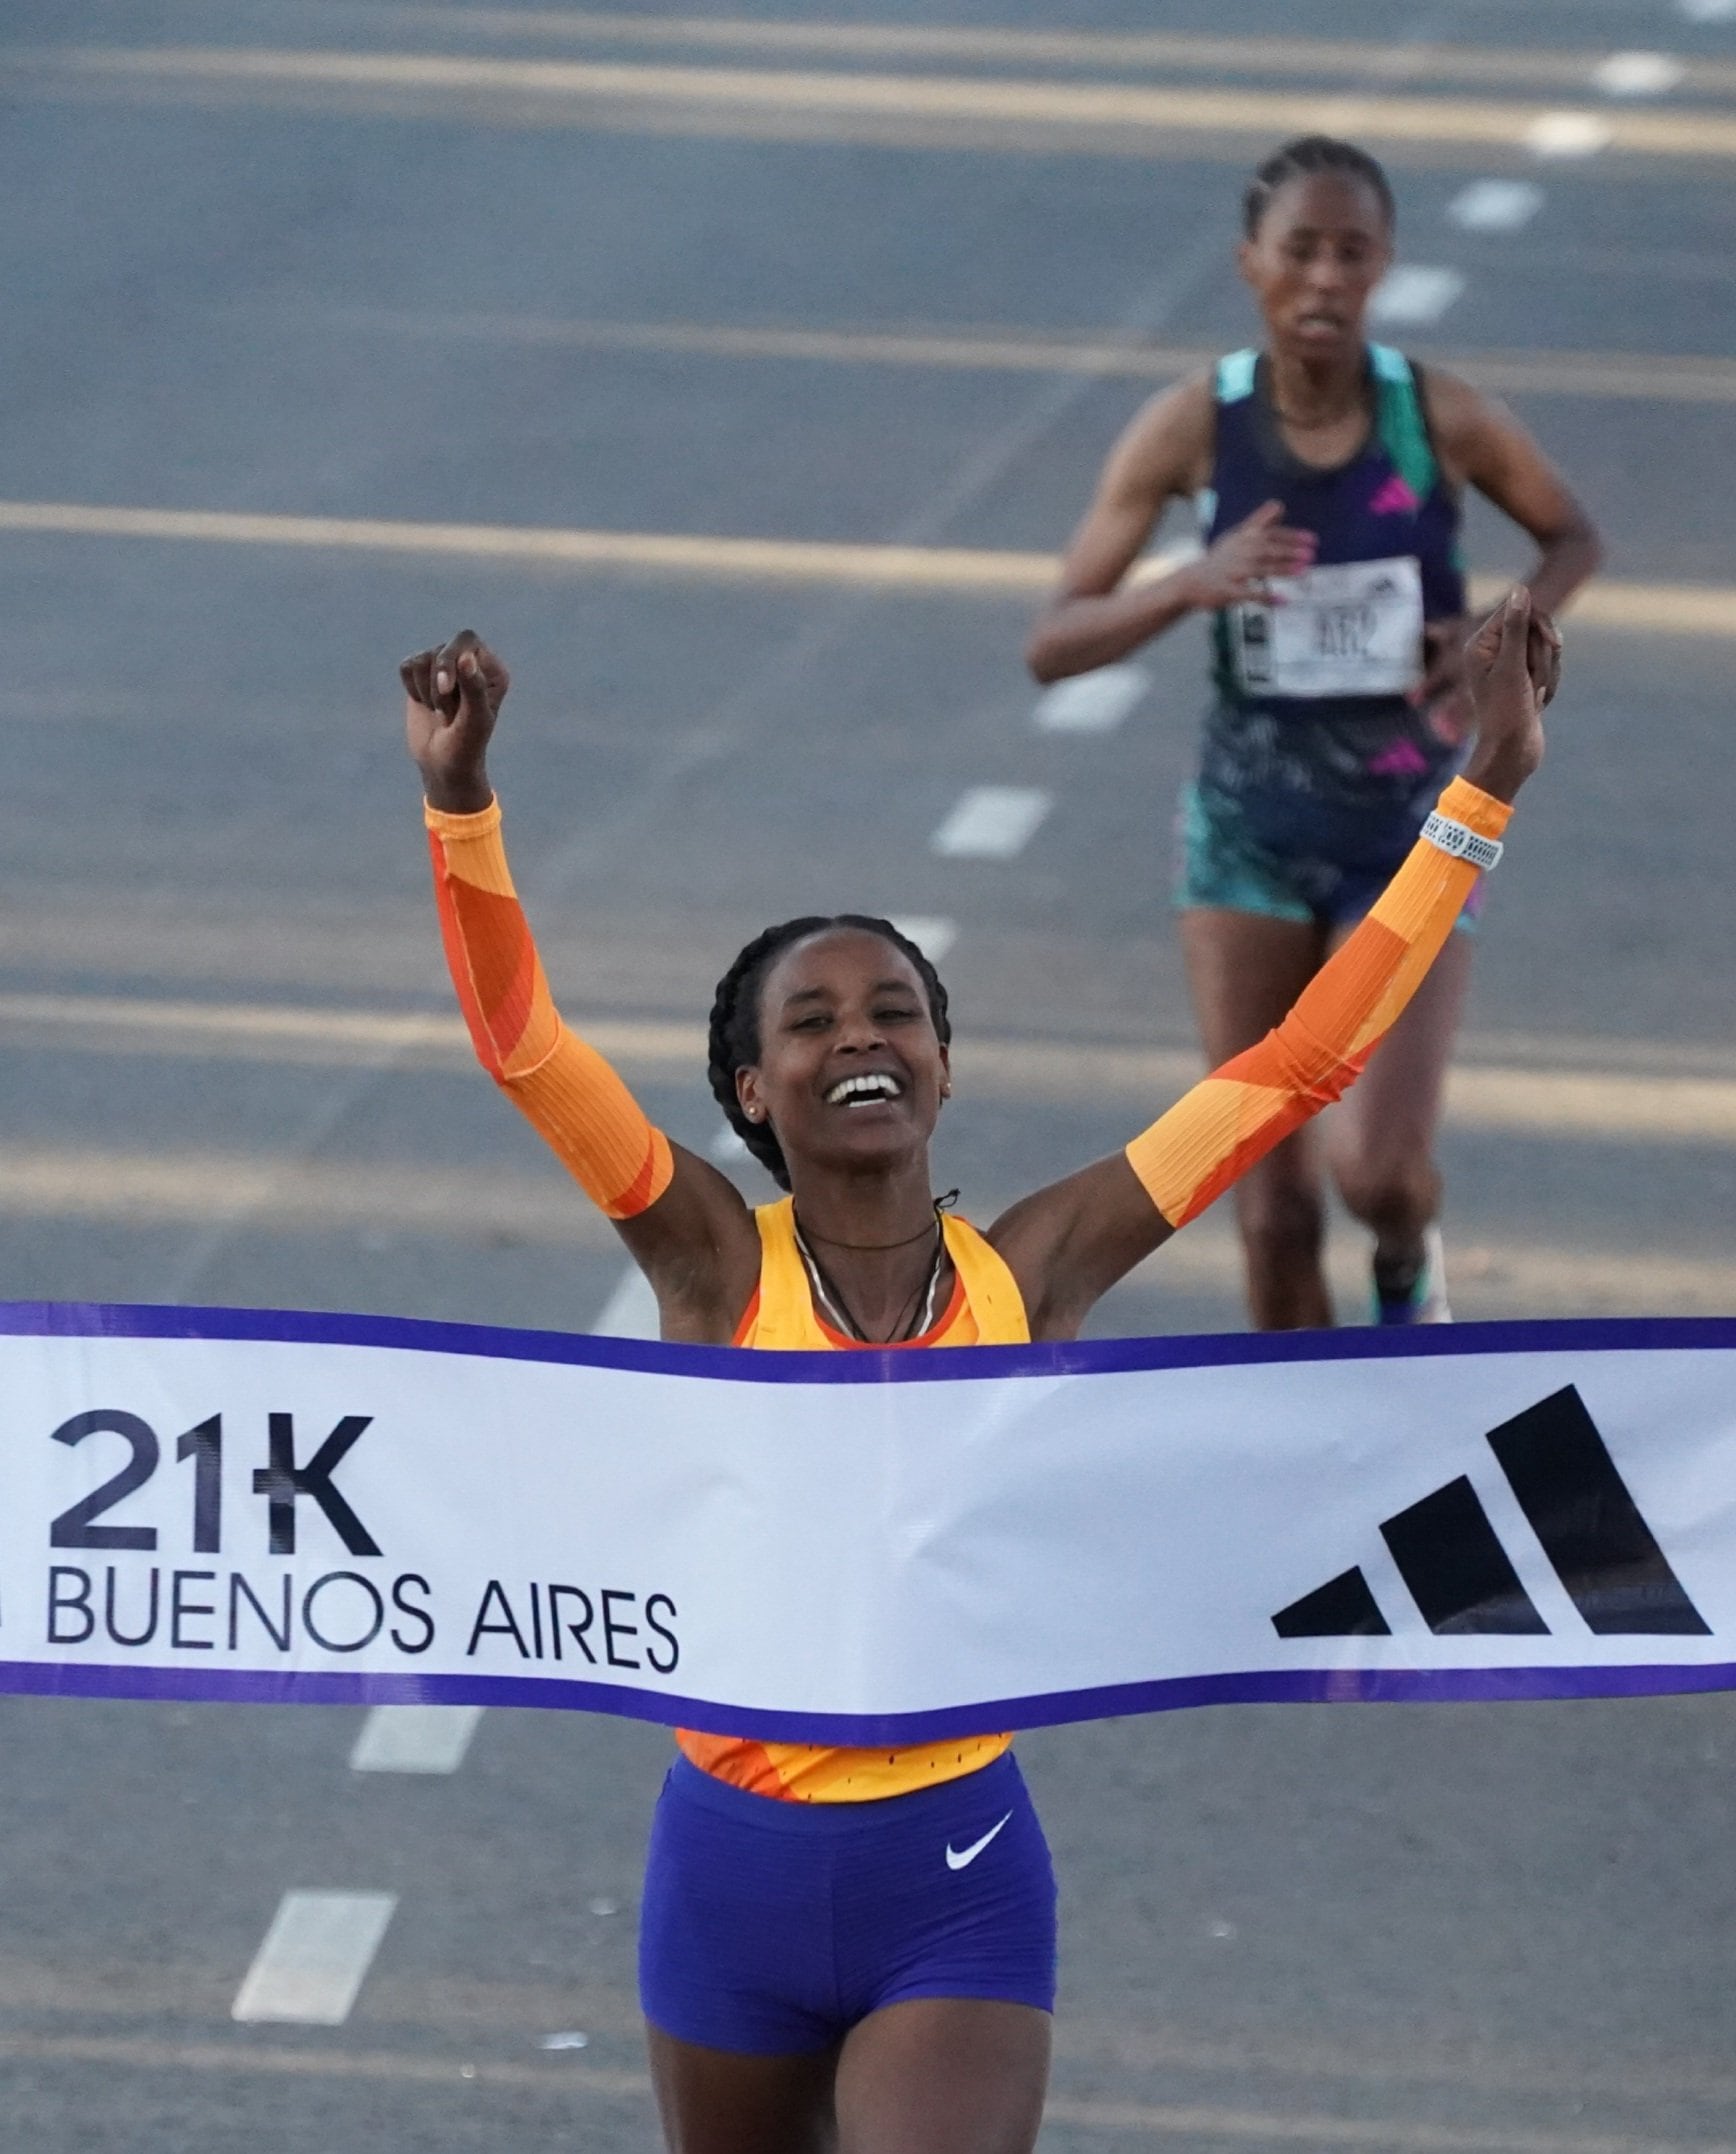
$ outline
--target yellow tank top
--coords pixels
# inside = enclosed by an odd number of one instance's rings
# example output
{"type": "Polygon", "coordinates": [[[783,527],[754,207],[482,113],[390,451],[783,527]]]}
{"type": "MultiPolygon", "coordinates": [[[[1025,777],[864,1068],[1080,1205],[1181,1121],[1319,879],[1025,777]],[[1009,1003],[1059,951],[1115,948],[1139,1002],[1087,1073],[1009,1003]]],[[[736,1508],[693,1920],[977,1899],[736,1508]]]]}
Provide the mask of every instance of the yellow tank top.
{"type": "MultiPolygon", "coordinates": [[[[678,1730],[677,1743],[694,1765],[735,1786],[782,1800],[837,1803],[881,1799],[955,1779],[984,1767],[1010,1747],[1011,1734],[956,1738],[943,1743],[890,1751],[756,1741],[678,1730]]],[[[759,1286],[737,1333],[736,1345],[773,1350],[860,1350],[861,1343],[834,1331],[815,1311],[809,1280],[795,1241],[792,1199],[786,1198],[756,1211],[762,1254],[759,1286]]],[[[968,1222],[942,1214],[943,1231],[956,1278],[950,1303],[930,1331],[895,1348],[1027,1343],[1030,1330],[1020,1291],[1003,1259],[968,1222]]]]}

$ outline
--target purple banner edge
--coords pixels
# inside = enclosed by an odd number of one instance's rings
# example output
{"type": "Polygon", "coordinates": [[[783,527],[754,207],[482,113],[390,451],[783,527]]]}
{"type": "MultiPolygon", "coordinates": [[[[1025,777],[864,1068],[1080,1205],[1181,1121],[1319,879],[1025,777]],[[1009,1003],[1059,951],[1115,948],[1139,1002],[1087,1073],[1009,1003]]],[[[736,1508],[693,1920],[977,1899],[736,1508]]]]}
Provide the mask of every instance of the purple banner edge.
{"type": "Polygon", "coordinates": [[[577,1680],[522,1676],[385,1674],[145,1667],[65,1662],[0,1662],[0,1694],[155,1701],[364,1706],[403,1704],[461,1704],[588,1711],[753,1738],[874,1747],[1215,1705],[1307,1703],[1436,1703],[1515,1702],[1681,1695],[1736,1689],[1736,1664],[1618,1664],[1565,1668],[1263,1670],[1147,1681],[900,1715],[781,1714],[577,1680]]]}
{"type": "Polygon", "coordinates": [[[1019,1346],[903,1351],[766,1353],[398,1317],[258,1309],[0,1301],[0,1336],[155,1338],[348,1345],[696,1376],[744,1383],[940,1382],[1019,1375],[1098,1374],[1146,1370],[1509,1353],[1736,1349],[1736,1317],[1549,1319],[1402,1328],[1355,1327],[1310,1333],[1143,1336],[1019,1346]]]}

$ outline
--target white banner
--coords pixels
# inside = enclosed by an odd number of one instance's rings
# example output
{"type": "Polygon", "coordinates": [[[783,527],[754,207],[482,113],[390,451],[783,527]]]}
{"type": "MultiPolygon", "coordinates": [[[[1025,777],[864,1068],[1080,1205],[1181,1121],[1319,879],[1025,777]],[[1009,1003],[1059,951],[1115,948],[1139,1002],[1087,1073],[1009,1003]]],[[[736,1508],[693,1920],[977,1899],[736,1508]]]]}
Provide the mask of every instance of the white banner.
{"type": "Polygon", "coordinates": [[[1249,1339],[1162,1339],[949,1353],[755,1354],[368,1319],[242,1312],[0,1306],[0,1688],[96,1695],[535,1704],[612,1711],[721,1732],[874,1744],[1231,1700],[1556,1696],[1736,1687],[1736,1321],[1502,1325],[1249,1339]]]}

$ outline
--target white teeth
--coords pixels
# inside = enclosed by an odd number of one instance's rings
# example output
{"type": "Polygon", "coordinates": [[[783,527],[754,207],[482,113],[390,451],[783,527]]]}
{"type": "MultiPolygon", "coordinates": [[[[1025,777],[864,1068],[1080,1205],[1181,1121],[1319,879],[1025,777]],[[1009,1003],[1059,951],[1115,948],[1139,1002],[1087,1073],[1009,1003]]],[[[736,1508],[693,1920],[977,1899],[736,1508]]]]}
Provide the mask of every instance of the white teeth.
{"type": "Polygon", "coordinates": [[[854,1099],[883,1100],[897,1099],[902,1093],[902,1085],[888,1073],[882,1072],[848,1077],[839,1081],[825,1094],[826,1104],[838,1105],[854,1099]]]}

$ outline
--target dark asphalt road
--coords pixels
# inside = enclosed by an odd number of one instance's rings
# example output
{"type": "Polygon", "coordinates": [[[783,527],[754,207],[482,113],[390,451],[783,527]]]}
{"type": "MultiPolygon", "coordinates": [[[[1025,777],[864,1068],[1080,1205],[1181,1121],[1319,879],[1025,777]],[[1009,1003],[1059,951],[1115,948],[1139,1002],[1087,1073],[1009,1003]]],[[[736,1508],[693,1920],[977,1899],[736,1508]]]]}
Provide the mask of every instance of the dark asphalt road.
{"type": "MultiPolygon", "coordinates": [[[[915,4],[733,16],[238,0],[11,0],[0,36],[0,516],[8,843],[0,854],[0,1296],[321,1306],[585,1328],[621,1276],[614,1245],[438,1025],[449,1014],[391,671],[400,652],[471,620],[510,654],[517,682],[498,759],[516,863],[564,1003],[611,1033],[653,1111],[688,1142],[714,1134],[697,1037],[716,973],[767,917],[839,903],[949,924],[962,1079],[941,1162],[975,1214],[1121,1140],[1184,1082],[1191,1037],[1165,892],[1169,816],[1200,704],[1196,638],[1147,654],[1143,699],[1107,733],[1044,730],[1020,667],[1022,558],[1060,543],[1110,439],[1152,381],[1066,357],[1103,341],[1205,351],[1247,334],[1230,255],[1238,177],[1277,136],[1262,99],[1310,99],[1324,125],[1385,129],[1407,259],[1464,278],[1442,315],[1388,333],[1502,382],[1606,522],[1614,598],[1577,628],[1553,746],[1490,910],[1448,1160],[1456,1302],[1465,1316],[1736,1307],[1736,1030],[1729,987],[1730,669],[1736,650],[1736,27],[1653,0],[1360,0],[952,5],[953,45],[915,4]],[[686,570],[485,558],[478,525],[784,542],[784,581],[714,545],[686,570]],[[1014,861],[942,859],[928,839],[961,792],[985,783],[1041,789],[1050,811],[1014,861]],[[445,556],[285,529],[292,516],[464,527],[445,556]],[[1109,82],[1165,93],[1162,124],[1079,120],[1061,93],[1109,82]],[[1483,176],[1542,191],[1516,229],[1464,230],[1452,206],[1483,176]],[[1685,76],[1643,98],[1609,95],[1593,68],[1633,50],[1675,55],[1685,76]],[[1592,155],[1539,157],[1525,130],[1565,111],[1616,131],[1592,155]],[[109,512],[180,509],[262,520],[201,541],[109,512]],[[913,549],[895,588],[812,551],[828,543],[913,549]],[[994,103],[1002,84],[1042,85],[1055,105],[1015,124],[994,103]],[[871,111],[839,87],[892,76],[907,87],[871,111]],[[1005,557],[983,589],[943,548],[1005,557]],[[73,529],[31,530],[19,504],[61,504],[73,529]],[[936,117],[936,85],[975,85],[968,109],[936,117]]],[[[1736,2147],[1730,1991],[1733,1713],[1717,1698],[1645,1705],[1226,1712],[1107,1724],[1022,1742],[1065,1880],[1065,1999],[1048,2154],[1137,2145],[1596,2154],[1736,2147]]],[[[663,1736],[594,1720],[491,1712],[452,1777],[351,1772],[357,1714],[0,1702],[0,2151],[641,2148],[653,2145],[631,1990],[633,1895],[663,1736]],[[232,2024],[234,1994],[286,1890],[393,1891],[399,1904],[352,2015],[332,2029],[232,2024]]],[[[1196,1329],[1239,1323],[1234,1247],[1209,1220],[1105,1305],[1100,1329],[1196,1329]]],[[[1520,556],[1484,522],[1476,565],[1496,574],[1520,556]]],[[[1341,1235],[1340,1276],[1354,1308],[1362,1253],[1341,1235]]]]}

